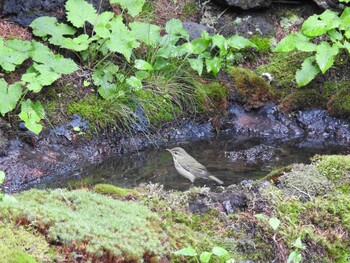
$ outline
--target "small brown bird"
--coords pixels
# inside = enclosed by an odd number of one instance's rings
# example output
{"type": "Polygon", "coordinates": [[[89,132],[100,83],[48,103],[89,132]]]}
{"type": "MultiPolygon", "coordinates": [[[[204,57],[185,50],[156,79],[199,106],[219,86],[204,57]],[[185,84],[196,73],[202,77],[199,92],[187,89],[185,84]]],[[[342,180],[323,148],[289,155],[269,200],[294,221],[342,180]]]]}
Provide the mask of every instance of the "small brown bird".
{"type": "Polygon", "coordinates": [[[184,149],[180,147],[176,147],[171,149],[165,149],[171,153],[173,158],[175,167],[178,173],[183,176],[187,178],[193,183],[196,178],[198,178],[211,179],[215,181],[219,184],[223,184],[223,181],[210,174],[207,170],[204,165],[203,165],[197,161],[184,150],[184,149]]]}

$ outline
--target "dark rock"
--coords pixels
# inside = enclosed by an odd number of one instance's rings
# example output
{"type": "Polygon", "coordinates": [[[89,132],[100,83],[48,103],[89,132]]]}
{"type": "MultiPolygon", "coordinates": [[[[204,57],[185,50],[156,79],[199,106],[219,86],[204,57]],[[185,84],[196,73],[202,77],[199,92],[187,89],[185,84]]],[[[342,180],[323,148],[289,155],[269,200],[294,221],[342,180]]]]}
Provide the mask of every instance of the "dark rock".
{"type": "MultiPolygon", "coordinates": [[[[65,10],[65,4],[66,0],[29,0],[25,1],[17,0],[4,0],[3,5],[3,10],[2,14],[11,18],[15,22],[23,26],[28,26],[32,21],[38,17],[43,16],[54,16],[61,20],[65,18],[65,12],[62,11],[65,10]]],[[[96,10],[104,11],[110,9],[109,0],[88,0],[88,2],[93,4],[96,10]],[[101,3],[101,8],[99,7],[101,3]]]]}
{"type": "Polygon", "coordinates": [[[208,198],[209,200],[208,196],[204,195],[198,195],[197,197],[189,202],[189,211],[192,213],[204,213],[208,212],[210,208],[208,198]]]}
{"type": "Polygon", "coordinates": [[[272,3],[274,1],[270,0],[215,0],[219,3],[226,6],[233,7],[238,7],[245,10],[255,8],[262,8],[269,7],[272,3]]]}
{"type": "Polygon", "coordinates": [[[222,203],[225,209],[227,214],[232,214],[236,213],[240,211],[247,206],[247,197],[243,194],[231,194],[226,200],[222,201],[222,203]]]}
{"type": "Polygon", "coordinates": [[[270,146],[263,145],[259,145],[245,150],[226,152],[225,151],[225,156],[227,156],[231,160],[235,162],[238,161],[243,161],[247,164],[252,164],[265,163],[271,160],[274,156],[274,147],[270,146]]]}
{"type": "Polygon", "coordinates": [[[208,138],[213,135],[213,130],[212,126],[210,122],[207,122],[202,124],[196,123],[192,121],[185,121],[180,127],[176,127],[176,128],[166,133],[165,135],[168,139],[168,141],[181,141],[190,139],[191,140],[197,139],[208,138]]]}
{"type": "Polygon", "coordinates": [[[187,30],[189,32],[190,40],[201,38],[203,30],[209,33],[210,35],[214,34],[214,29],[208,26],[193,22],[184,22],[183,24],[183,28],[187,30]]]}

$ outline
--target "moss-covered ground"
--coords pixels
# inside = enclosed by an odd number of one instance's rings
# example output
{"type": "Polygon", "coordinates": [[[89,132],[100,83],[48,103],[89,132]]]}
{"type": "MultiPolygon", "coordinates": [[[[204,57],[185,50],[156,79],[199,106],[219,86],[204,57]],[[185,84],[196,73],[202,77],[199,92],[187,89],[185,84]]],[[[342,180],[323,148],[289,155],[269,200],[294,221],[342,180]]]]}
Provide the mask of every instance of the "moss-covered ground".
{"type": "MultiPolygon", "coordinates": [[[[11,262],[77,262],[82,260],[86,262],[139,262],[143,260],[151,262],[177,262],[182,258],[172,253],[182,248],[191,246],[199,253],[210,250],[216,245],[228,250],[234,260],[253,260],[257,262],[285,262],[292,252],[299,254],[305,262],[350,262],[350,155],[315,156],[310,165],[296,164],[282,172],[275,182],[261,181],[244,186],[234,185],[222,190],[221,193],[212,193],[209,188],[193,188],[185,192],[166,191],[159,185],[150,184],[141,186],[132,190],[110,185],[100,184],[91,189],[61,190],[31,190],[5,197],[0,203],[0,236],[2,240],[0,248],[1,254],[11,262]],[[245,196],[245,205],[228,215],[223,203],[239,193],[245,196]],[[268,220],[263,220],[256,214],[262,214],[265,218],[281,220],[279,226],[273,230],[268,220]],[[189,208],[198,200],[207,200],[203,203],[207,209],[200,211],[189,208]],[[302,243],[302,249],[292,246],[299,237],[302,243]]],[[[184,257],[183,261],[190,262],[190,258],[184,257]]]]}

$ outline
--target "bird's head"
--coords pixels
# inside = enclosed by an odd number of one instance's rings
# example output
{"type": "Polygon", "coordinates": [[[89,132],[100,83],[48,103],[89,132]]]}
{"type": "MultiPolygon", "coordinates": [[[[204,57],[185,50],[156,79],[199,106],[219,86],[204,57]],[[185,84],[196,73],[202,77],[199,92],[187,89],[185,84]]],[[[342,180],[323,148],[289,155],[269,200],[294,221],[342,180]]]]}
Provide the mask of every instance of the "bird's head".
{"type": "Polygon", "coordinates": [[[179,156],[177,157],[184,156],[188,155],[184,149],[180,147],[176,147],[171,149],[165,149],[168,151],[174,156],[179,156]]]}

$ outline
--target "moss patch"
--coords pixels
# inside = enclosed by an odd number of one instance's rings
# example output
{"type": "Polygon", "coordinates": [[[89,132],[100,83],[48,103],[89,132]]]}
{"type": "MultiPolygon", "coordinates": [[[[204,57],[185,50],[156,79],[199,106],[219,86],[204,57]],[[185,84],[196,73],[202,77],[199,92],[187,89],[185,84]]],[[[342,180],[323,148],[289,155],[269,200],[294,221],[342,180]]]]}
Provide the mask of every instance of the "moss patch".
{"type": "Polygon", "coordinates": [[[229,74],[234,77],[235,89],[234,94],[238,102],[242,103],[243,107],[247,110],[256,109],[263,106],[270,101],[274,101],[278,96],[278,92],[272,87],[261,77],[257,75],[257,74],[250,70],[239,68],[233,68],[229,74]]]}
{"type": "Polygon", "coordinates": [[[329,111],[332,115],[337,117],[340,118],[344,118],[350,120],[350,96],[349,87],[346,87],[340,91],[335,94],[329,101],[327,106],[329,111]]]}
{"type": "Polygon", "coordinates": [[[105,196],[81,190],[70,191],[62,190],[47,191],[31,190],[17,195],[17,203],[11,200],[0,202],[0,218],[20,222],[26,222],[42,232],[47,233],[47,238],[52,242],[62,244],[63,251],[75,251],[84,255],[84,260],[90,259],[99,260],[105,259],[131,261],[140,261],[145,257],[163,256],[170,253],[174,247],[181,247],[192,244],[194,240],[200,240],[190,230],[182,227],[183,232],[179,233],[179,227],[168,226],[165,228],[159,216],[144,206],[131,202],[124,202],[105,196]]]}
{"type": "Polygon", "coordinates": [[[51,249],[49,245],[45,240],[43,236],[33,234],[32,232],[26,229],[22,226],[17,226],[7,223],[0,222],[0,253],[2,262],[12,263],[29,262],[27,263],[38,262],[53,262],[56,258],[51,249]]]}
{"type": "Polygon", "coordinates": [[[93,190],[94,192],[106,195],[110,195],[116,198],[121,198],[129,196],[135,195],[135,193],[133,190],[121,188],[113,185],[107,184],[98,184],[94,186],[93,190]]]}

